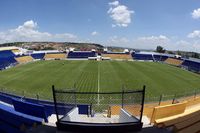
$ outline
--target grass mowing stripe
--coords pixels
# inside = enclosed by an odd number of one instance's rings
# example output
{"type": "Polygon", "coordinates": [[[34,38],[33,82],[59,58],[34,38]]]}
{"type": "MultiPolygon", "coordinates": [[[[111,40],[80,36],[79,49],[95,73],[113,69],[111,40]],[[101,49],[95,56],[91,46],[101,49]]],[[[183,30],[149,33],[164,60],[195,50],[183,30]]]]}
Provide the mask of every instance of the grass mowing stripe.
{"type": "MultiPolygon", "coordinates": [[[[56,88],[72,88],[76,84],[78,91],[108,92],[109,91],[121,91],[122,83],[126,85],[128,89],[140,89],[143,85],[147,85],[147,94],[153,97],[162,94],[172,95],[178,93],[193,92],[195,88],[200,88],[200,76],[196,74],[183,70],[182,69],[164,64],[152,62],[146,62],[106,61],[96,62],[98,61],[73,61],[53,60],[51,61],[40,61],[34,62],[19,66],[0,72],[0,86],[6,87],[8,90],[12,90],[20,92],[25,90],[25,91],[35,95],[35,94],[39,93],[43,98],[48,98],[52,97],[51,92],[51,85],[55,84],[56,88]]],[[[98,98],[96,95],[96,102],[101,102],[101,96],[98,98]]]]}

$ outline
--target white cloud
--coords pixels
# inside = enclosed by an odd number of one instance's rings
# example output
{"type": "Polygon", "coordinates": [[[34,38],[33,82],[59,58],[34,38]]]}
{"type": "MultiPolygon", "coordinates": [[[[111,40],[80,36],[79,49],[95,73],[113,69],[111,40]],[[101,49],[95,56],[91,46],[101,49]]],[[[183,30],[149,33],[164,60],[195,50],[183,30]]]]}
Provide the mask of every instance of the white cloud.
{"type": "Polygon", "coordinates": [[[157,45],[163,45],[167,44],[170,40],[169,38],[163,35],[158,35],[160,36],[154,36],[140,37],[137,39],[137,41],[143,43],[147,43],[157,45]]]}
{"type": "Polygon", "coordinates": [[[155,50],[158,45],[160,45],[166,49],[169,50],[178,50],[187,51],[200,52],[200,39],[188,40],[189,41],[178,39],[176,36],[175,38],[166,36],[164,35],[159,35],[157,36],[148,36],[133,38],[132,40],[128,38],[124,37],[114,36],[110,37],[107,42],[107,45],[111,46],[115,46],[128,47],[138,49],[148,49],[155,50]]]}
{"type": "Polygon", "coordinates": [[[53,34],[46,32],[41,32],[37,30],[38,25],[37,24],[37,23],[32,20],[31,20],[24,22],[24,24],[17,27],[18,28],[7,30],[9,31],[1,32],[0,33],[0,43],[10,42],[21,41],[73,41],[77,40],[77,36],[74,35],[69,33],[57,34],[53,34]]]}
{"type": "Polygon", "coordinates": [[[196,40],[190,41],[190,42],[183,40],[182,40],[175,42],[175,43],[173,47],[173,50],[180,50],[185,51],[196,52],[200,52],[200,41],[196,40]]]}
{"type": "Polygon", "coordinates": [[[131,14],[135,13],[134,12],[134,11],[128,9],[128,7],[124,5],[120,5],[118,1],[114,1],[114,2],[109,3],[110,7],[108,11],[107,12],[113,20],[114,22],[114,24],[112,24],[112,27],[117,27],[115,26],[123,27],[127,27],[131,22],[131,14]]]}
{"type": "Polygon", "coordinates": [[[33,29],[37,27],[37,23],[32,20],[28,20],[30,21],[26,21],[23,26],[20,26],[28,29],[33,29]]]}
{"type": "Polygon", "coordinates": [[[130,48],[130,43],[129,45],[130,41],[130,40],[125,37],[123,37],[113,36],[109,38],[107,44],[107,45],[112,46],[118,46],[125,47],[129,46],[130,48]]]}
{"type": "Polygon", "coordinates": [[[160,36],[150,36],[140,37],[133,39],[132,43],[132,47],[138,49],[150,49],[154,50],[158,45],[165,47],[163,48],[167,48],[167,47],[171,40],[166,36],[162,35],[158,35],[160,36]]]}
{"type": "Polygon", "coordinates": [[[114,2],[110,2],[109,5],[114,6],[118,6],[119,5],[119,1],[112,1],[114,2]]]}
{"type": "Polygon", "coordinates": [[[197,19],[199,19],[200,17],[200,8],[193,10],[192,14],[191,12],[192,18],[197,19]]]}
{"type": "Polygon", "coordinates": [[[90,34],[93,36],[95,36],[99,34],[97,31],[94,31],[90,34]]]}
{"type": "Polygon", "coordinates": [[[174,41],[173,37],[169,37],[162,35],[158,35],[160,36],[152,36],[144,37],[140,37],[134,40],[133,39],[133,43],[132,47],[134,48],[149,49],[156,49],[157,46],[160,45],[164,47],[165,49],[170,50],[176,50],[187,51],[200,52],[200,40],[192,40],[188,41],[184,40],[177,40],[177,37],[174,41]]]}
{"type": "Polygon", "coordinates": [[[189,33],[187,37],[190,38],[200,38],[200,30],[195,30],[191,33],[189,33]]]}

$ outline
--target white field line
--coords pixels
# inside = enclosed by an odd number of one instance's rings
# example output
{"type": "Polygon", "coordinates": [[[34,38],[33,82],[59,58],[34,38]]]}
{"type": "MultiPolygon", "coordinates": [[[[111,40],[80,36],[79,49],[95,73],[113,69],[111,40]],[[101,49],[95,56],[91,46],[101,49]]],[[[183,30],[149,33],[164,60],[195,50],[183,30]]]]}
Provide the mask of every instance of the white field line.
{"type": "MultiPolygon", "coordinates": [[[[100,74],[99,63],[98,66],[98,93],[100,92],[100,74]]],[[[98,94],[97,103],[98,106],[100,101],[99,95],[100,94],[98,94]]]]}

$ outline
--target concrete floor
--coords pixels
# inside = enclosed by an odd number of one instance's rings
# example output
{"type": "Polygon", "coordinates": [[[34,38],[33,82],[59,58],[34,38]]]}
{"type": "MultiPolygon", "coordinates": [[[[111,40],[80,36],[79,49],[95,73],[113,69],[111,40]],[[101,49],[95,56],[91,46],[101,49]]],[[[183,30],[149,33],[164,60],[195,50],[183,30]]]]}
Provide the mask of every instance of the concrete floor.
{"type": "MultiPolygon", "coordinates": [[[[42,126],[38,126],[38,127],[27,132],[28,133],[69,133],[71,132],[57,131],[56,127],[49,126],[45,125],[40,125],[42,126]]],[[[171,133],[171,132],[165,129],[161,129],[154,127],[145,127],[147,128],[143,128],[142,131],[136,133],[171,133]]]]}

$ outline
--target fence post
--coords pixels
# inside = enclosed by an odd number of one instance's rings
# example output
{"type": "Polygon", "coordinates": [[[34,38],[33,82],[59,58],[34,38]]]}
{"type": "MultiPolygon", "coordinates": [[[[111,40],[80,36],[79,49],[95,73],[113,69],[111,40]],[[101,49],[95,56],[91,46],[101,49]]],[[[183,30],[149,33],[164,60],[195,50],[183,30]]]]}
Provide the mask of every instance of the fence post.
{"type": "Polygon", "coordinates": [[[162,99],[163,95],[162,94],[160,95],[159,104],[158,105],[160,106],[162,99]]]}
{"type": "Polygon", "coordinates": [[[23,91],[22,94],[25,99],[25,91],[23,91]]]}
{"type": "Polygon", "coordinates": [[[59,122],[59,120],[57,108],[56,98],[55,93],[55,88],[53,84],[52,86],[53,96],[55,109],[57,121],[59,122]]]}
{"type": "Polygon", "coordinates": [[[122,104],[121,102],[122,105],[121,105],[123,109],[124,105],[124,84],[122,84],[122,102],[121,100],[122,104]]]}
{"type": "Polygon", "coordinates": [[[196,88],[194,94],[194,99],[196,99],[196,92],[197,94],[196,90],[196,88]]]}
{"type": "Polygon", "coordinates": [[[94,114],[92,112],[92,103],[90,103],[90,114],[92,118],[94,114]]]}
{"type": "Polygon", "coordinates": [[[37,92],[36,97],[39,102],[39,94],[37,92]]]}
{"type": "Polygon", "coordinates": [[[122,109],[124,106],[124,90],[122,90],[122,109]]]}
{"type": "Polygon", "coordinates": [[[175,94],[173,99],[172,104],[174,104],[176,99],[176,94],[175,94]]]}
{"type": "Polygon", "coordinates": [[[142,122],[143,111],[144,107],[145,93],[146,86],[144,84],[143,88],[143,92],[142,101],[141,105],[142,104],[140,118],[140,122],[142,122]]]}
{"type": "Polygon", "coordinates": [[[74,90],[76,87],[76,81],[74,84],[74,90]]]}

